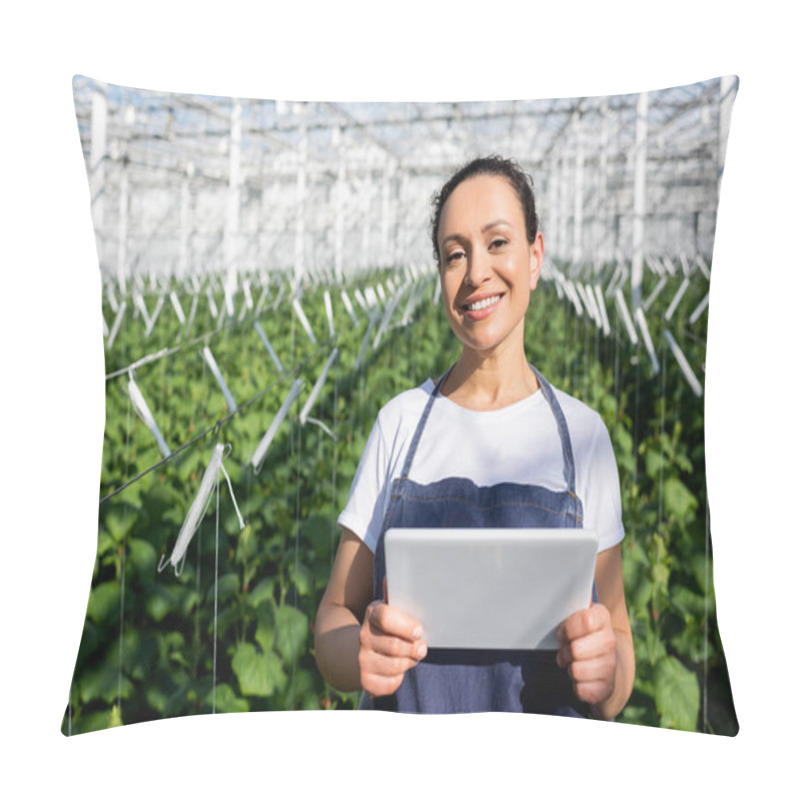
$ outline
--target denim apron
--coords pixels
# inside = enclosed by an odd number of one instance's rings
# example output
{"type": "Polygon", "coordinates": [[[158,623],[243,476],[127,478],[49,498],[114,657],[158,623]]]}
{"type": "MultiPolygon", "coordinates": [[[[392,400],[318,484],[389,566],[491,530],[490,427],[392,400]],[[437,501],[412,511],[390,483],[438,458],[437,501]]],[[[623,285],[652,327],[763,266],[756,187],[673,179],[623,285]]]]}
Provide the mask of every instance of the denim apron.
{"type": "MultiPolygon", "coordinates": [[[[391,527],[492,528],[582,528],[583,508],[575,490],[575,470],[570,436],[562,410],[551,387],[536,369],[531,366],[556,421],[563,454],[563,471],[566,487],[562,492],[539,486],[506,482],[483,488],[466,478],[450,477],[425,485],[409,480],[409,472],[426,423],[448,371],[435,386],[417,426],[400,476],[393,481],[389,504],[375,551],[373,597],[382,600],[385,571],[385,533],[391,527]]],[[[372,699],[371,707],[375,709],[422,713],[453,713],[483,711],[518,711],[569,716],[587,716],[589,707],[574,698],[568,673],[556,665],[556,651],[430,649],[425,658],[405,674],[402,684],[394,695],[372,699]]],[[[365,694],[360,707],[370,707],[365,694]]]]}

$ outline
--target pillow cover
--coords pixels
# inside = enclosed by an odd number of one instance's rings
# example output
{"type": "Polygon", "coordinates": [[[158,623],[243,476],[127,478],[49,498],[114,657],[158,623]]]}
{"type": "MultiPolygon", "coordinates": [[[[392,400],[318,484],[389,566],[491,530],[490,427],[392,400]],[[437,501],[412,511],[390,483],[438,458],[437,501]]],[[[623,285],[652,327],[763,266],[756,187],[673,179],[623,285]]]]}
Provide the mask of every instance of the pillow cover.
{"type": "Polygon", "coordinates": [[[732,735],[738,730],[715,611],[704,461],[703,370],[716,208],[736,78],[723,78],[636,95],[483,103],[294,103],[142,91],[75,76],[74,93],[103,285],[102,320],[106,362],[106,410],[96,558],[85,623],[62,727],[66,735],[167,717],[236,711],[355,708],[360,698],[327,685],[314,664],[312,620],[328,579],[338,537],[337,522],[377,412],[392,396],[446,370],[459,353],[441,306],[428,229],[431,194],[459,165],[476,155],[496,152],[514,159],[533,176],[548,258],[527,320],[526,352],[550,382],[599,411],[610,433],[619,469],[626,536],[623,545],[624,580],[637,660],[635,690],[618,721],[732,735]]]}

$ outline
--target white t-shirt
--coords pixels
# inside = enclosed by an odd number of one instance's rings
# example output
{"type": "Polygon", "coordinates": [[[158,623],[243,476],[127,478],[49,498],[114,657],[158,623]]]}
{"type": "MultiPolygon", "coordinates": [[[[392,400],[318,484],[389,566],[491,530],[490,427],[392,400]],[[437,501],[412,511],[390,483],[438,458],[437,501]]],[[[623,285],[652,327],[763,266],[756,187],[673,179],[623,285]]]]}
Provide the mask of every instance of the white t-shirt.
{"type": "MultiPolygon", "coordinates": [[[[555,417],[541,389],[532,395],[503,409],[484,411],[467,410],[441,395],[437,396],[418,445],[408,477],[419,484],[428,484],[449,477],[466,477],[479,486],[490,486],[505,482],[543,486],[556,491],[565,490],[563,453],[555,417]]],[[[401,474],[408,448],[435,383],[429,379],[421,386],[399,394],[381,409],[371,432],[352,484],[347,504],[338,520],[340,525],[354,531],[374,553],[389,502],[391,483],[401,474]]],[[[584,507],[583,527],[598,531],[600,552],[624,539],[618,471],[609,435],[600,415],[578,400],[554,388],[569,428],[576,473],[576,492],[584,507]]]]}

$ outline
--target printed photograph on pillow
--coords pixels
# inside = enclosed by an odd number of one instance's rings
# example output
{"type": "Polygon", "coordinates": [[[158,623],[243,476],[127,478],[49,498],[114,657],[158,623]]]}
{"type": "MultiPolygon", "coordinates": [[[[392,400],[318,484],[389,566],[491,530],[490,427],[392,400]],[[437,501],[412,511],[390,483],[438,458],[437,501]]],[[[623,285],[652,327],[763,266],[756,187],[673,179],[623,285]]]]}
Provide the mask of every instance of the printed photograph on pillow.
{"type": "MultiPolygon", "coordinates": [[[[97,549],[85,618],[61,729],[66,736],[177,716],[251,711],[365,708],[371,698],[358,688],[338,689],[319,671],[314,625],[342,535],[340,521],[379,413],[394,397],[445,375],[462,353],[444,307],[442,271],[432,247],[433,196],[460,167],[478,157],[508,158],[531,178],[543,248],[540,276],[525,313],[524,354],[552,389],[576,399],[600,415],[616,462],[622,525],[622,574],[635,663],[635,682],[615,722],[733,736],[739,728],[717,623],[705,469],[704,374],[711,277],[716,216],[737,77],[730,76],[636,94],[597,97],[426,103],[263,100],[148,91],[75,76],[73,90],[102,282],[99,316],[105,356],[105,421],[98,514],[97,549]]],[[[496,447],[485,458],[501,463],[506,454],[496,447]]],[[[490,313],[478,302],[470,313],[490,313]]]]}

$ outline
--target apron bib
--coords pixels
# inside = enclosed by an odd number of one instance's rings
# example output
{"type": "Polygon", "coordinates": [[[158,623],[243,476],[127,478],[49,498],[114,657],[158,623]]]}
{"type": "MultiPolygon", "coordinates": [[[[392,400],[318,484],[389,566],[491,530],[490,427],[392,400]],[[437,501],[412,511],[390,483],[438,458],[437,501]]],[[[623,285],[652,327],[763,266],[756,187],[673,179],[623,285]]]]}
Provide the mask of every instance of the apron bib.
{"type": "MultiPolygon", "coordinates": [[[[575,470],[570,436],[562,410],[551,387],[531,364],[557,425],[562,447],[566,491],[554,491],[541,486],[504,483],[481,488],[468,479],[451,477],[424,486],[408,478],[415,453],[434,403],[448,371],[434,388],[415,431],[400,477],[393,481],[389,504],[375,552],[373,591],[375,599],[383,599],[383,582],[385,575],[384,533],[391,527],[498,528],[578,528],[583,526],[583,506],[575,491],[575,470]]],[[[568,673],[556,665],[556,651],[430,649],[424,659],[407,673],[395,695],[371,699],[365,694],[360,707],[416,713],[456,713],[482,711],[518,711],[573,716],[588,716],[588,707],[574,698],[568,673]]]]}

